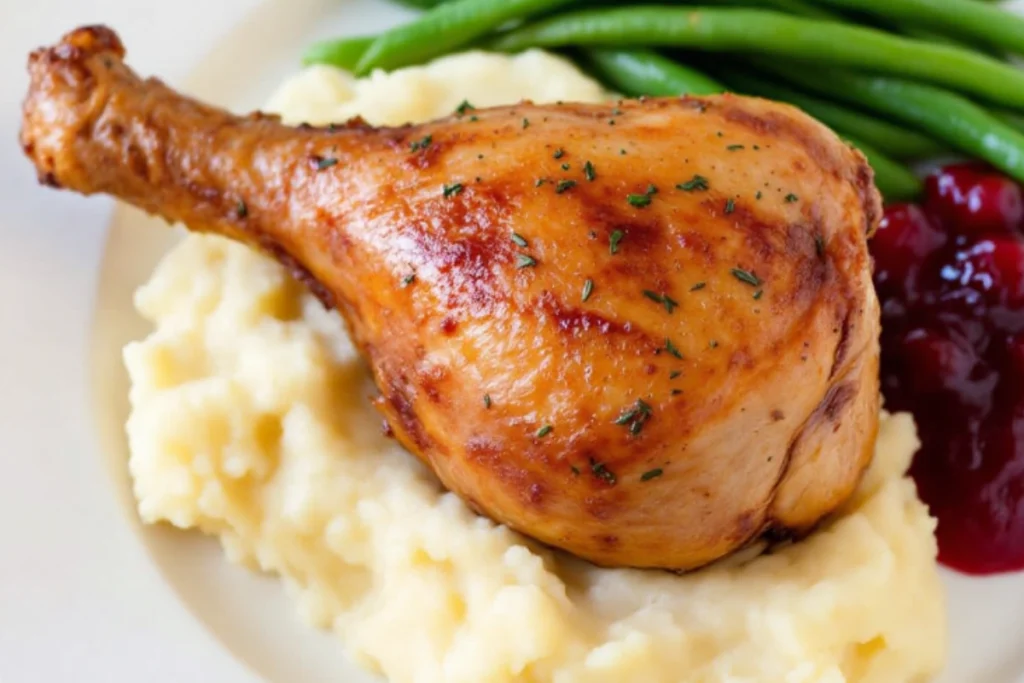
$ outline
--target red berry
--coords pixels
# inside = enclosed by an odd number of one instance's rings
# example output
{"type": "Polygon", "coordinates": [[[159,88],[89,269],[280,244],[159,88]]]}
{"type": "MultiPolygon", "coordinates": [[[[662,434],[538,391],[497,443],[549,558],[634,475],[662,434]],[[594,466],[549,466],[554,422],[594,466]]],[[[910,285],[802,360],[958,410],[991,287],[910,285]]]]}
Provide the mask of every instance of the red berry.
{"type": "Polygon", "coordinates": [[[1024,192],[1019,184],[1009,178],[976,163],[949,165],[926,179],[926,205],[929,215],[937,218],[951,230],[977,238],[988,235],[1018,234],[1024,219],[1024,192]]]}
{"type": "Polygon", "coordinates": [[[877,284],[888,290],[904,293],[913,287],[913,282],[925,259],[944,244],[946,237],[930,223],[921,208],[912,204],[891,204],[886,210],[871,244],[871,249],[875,262],[875,279],[877,284]]]}
{"type": "Polygon", "coordinates": [[[956,391],[967,381],[978,360],[974,349],[964,343],[960,343],[937,332],[920,328],[908,332],[904,338],[901,353],[906,384],[906,388],[919,395],[945,390],[956,391]]]}
{"type": "Polygon", "coordinates": [[[998,238],[980,241],[958,256],[963,263],[960,278],[961,284],[977,289],[986,293],[992,303],[1016,309],[1024,307],[1024,241],[1017,239],[998,238]]]}

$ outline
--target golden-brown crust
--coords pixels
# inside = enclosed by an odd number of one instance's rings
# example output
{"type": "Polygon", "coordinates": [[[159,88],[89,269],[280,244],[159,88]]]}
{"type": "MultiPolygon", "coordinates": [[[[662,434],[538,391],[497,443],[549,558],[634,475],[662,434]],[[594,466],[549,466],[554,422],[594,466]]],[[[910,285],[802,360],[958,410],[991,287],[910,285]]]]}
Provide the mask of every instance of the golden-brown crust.
{"type": "Polygon", "coordinates": [[[140,81],[122,64],[120,43],[103,29],[91,28],[33,56],[21,140],[44,180],[85,193],[108,192],[168,218],[248,242],[274,255],[344,315],[382,390],[378,404],[395,436],[473,507],[529,535],[602,564],[687,569],[715,560],[763,534],[802,533],[849,496],[870,458],[877,421],[878,306],[872,291],[866,241],[881,212],[866,161],[818,123],[785,104],[733,96],[653,99],[609,105],[517,106],[483,110],[418,126],[376,130],[359,121],[328,129],[284,127],[271,117],[237,117],[181,97],[156,81],[140,81]]]}

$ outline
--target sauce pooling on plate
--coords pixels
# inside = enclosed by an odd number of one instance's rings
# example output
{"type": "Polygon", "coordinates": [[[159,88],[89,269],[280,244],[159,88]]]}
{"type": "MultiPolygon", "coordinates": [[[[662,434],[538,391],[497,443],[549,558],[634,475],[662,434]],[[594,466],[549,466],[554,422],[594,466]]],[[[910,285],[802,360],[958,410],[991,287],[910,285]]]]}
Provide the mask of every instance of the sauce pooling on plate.
{"type": "Polygon", "coordinates": [[[947,166],[928,178],[924,205],[896,204],[889,206],[872,245],[876,285],[882,304],[882,385],[888,409],[913,411],[923,441],[911,471],[923,499],[938,519],[939,560],[949,566],[974,575],[1024,569],[1024,193],[1018,184],[978,163],[947,166]]]}

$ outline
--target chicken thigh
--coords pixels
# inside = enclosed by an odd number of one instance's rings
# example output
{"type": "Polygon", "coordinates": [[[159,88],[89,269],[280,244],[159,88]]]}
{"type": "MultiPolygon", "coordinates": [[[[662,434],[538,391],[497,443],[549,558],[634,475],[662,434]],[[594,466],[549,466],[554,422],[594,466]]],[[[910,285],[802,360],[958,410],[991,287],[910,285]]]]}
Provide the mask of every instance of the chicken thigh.
{"type": "Polygon", "coordinates": [[[87,26],[32,54],[21,141],[42,182],[86,194],[107,193],[195,230],[225,234],[274,256],[344,317],[381,390],[377,403],[396,438],[474,509],[512,528],[601,565],[690,569],[713,561],[757,539],[804,534],[850,495],[871,458],[877,423],[879,318],[866,243],[880,215],[880,201],[864,158],[799,109],[766,100],[729,96],[652,99],[604,105],[519,105],[483,110],[464,107],[444,120],[395,128],[373,128],[358,120],[324,128],[287,127],[268,114],[239,117],[181,96],[155,79],[141,80],[123,64],[123,47],[110,29],[87,26]]]}

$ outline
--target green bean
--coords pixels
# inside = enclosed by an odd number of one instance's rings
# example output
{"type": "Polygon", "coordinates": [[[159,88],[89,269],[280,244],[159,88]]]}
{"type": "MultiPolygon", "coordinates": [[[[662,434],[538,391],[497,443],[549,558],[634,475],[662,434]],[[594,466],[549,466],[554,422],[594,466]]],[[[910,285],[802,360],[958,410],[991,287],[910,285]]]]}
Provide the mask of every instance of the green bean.
{"type": "Polygon", "coordinates": [[[991,111],[993,115],[1004,123],[1021,132],[1024,132],[1024,115],[1016,112],[1009,111],[998,109],[996,109],[991,111]]]}
{"type": "Polygon", "coordinates": [[[847,21],[845,17],[829,10],[824,9],[813,4],[813,0],[809,2],[805,0],[708,0],[709,3],[750,7],[752,6],[772,9],[802,17],[838,21],[847,21]]]}
{"type": "Polygon", "coordinates": [[[1024,108],[1024,71],[967,50],[899,37],[877,30],[845,24],[805,19],[768,11],[729,8],[697,9],[649,6],[572,12],[552,17],[504,34],[493,42],[495,48],[512,51],[537,46],[627,46],[634,45],[691,47],[714,51],[732,51],[762,53],[806,59],[816,64],[844,65],[938,82],[986,97],[997,103],[1024,108]]]}
{"type": "Polygon", "coordinates": [[[303,55],[302,61],[304,65],[319,64],[326,64],[352,71],[366,50],[375,40],[377,36],[360,36],[331,40],[319,41],[309,46],[303,55]]]}
{"type": "Polygon", "coordinates": [[[634,96],[648,95],[655,96],[667,96],[685,94],[711,94],[724,92],[724,86],[705,75],[649,50],[626,50],[606,48],[592,48],[583,51],[584,60],[601,80],[625,95],[634,96]]]}
{"type": "Polygon", "coordinates": [[[933,86],[899,79],[866,75],[834,69],[815,71],[804,65],[789,63],[767,63],[760,66],[806,88],[880,112],[923,130],[972,156],[986,160],[1018,180],[1024,182],[1024,134],[1003,122],[978,105],[959,95],[933,86]]]}
{"type": "Polygon", "coordinates": [[[558,8],[573,0],[457,0],[439,5],[423,14],[419,19],[385,32],[372,43],[356,65],[356,73],[364,74],[375,68],[392,69],[406,65],[420,63],[463,46],[508,22],[558,8]]]}
{"type": "Polygon", "coordinates": [[[840,131],[840,136],[846,141],[858,149],[866,157],[874,172],[876,185],[887,201],[913,199],[920,195],[922,188],[922,182],[908,168],[890,158],[870,145],[840,131]]]}
{"type": "Polygon", "coordinates": [[[823,99],[804,93],[736,69],[720,70],[718,75],[741,92],[790,103],[835,129],[852,135],[873,148],[884,150],[885,154],[898,159],[912,159],[932,156],[942,152],[944,148],[932,139],[919,133],[823,99]]]}
{"type": "Polygon", "coordinates": [[[977,40],[1018,53],[1024,53],[1024,18],[997,6],[992,6],[972,0],[811,0],[821,3],[870,13],[937,29],[954,35],[977,40]]]}

